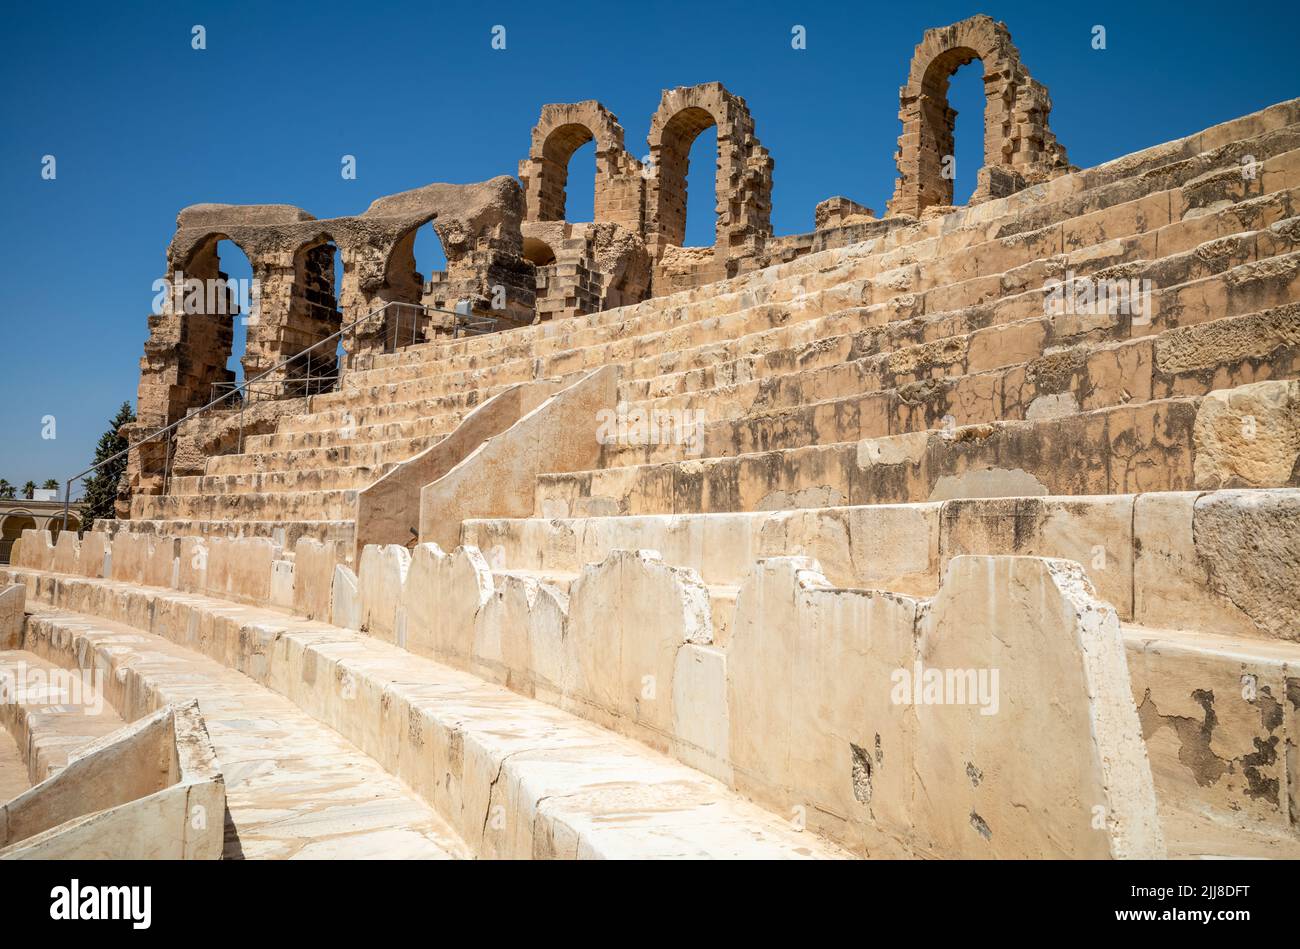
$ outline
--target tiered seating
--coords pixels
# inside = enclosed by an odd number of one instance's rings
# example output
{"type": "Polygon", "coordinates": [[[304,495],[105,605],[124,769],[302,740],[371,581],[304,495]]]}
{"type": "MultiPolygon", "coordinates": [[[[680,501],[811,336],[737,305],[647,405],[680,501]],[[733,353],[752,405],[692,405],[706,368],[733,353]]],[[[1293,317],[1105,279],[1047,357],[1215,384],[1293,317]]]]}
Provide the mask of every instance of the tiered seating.
{"type": "MultiPolygon", "coordinates": [[[[1294,374],[1289,304],[1295,300],[1300,139],[1293,102],[1010,198],[892,232],[874,242],[813,255],[717,284],[618,310],[486,337],[414,347],[349,374],[340,392],[312,397],[309,415],[283,418],[274,434],[249,437],[243,454],[211,458],[206,476],[175,479],[169,496],[135,498],[131,528],[165,533],[216,533],[349,540],[358,491],[453,430],[466,412],[514,382],[561,376],[612,363],[622,366],[620,393],[631,413],[688,411],[703,418],[703,443],[610,444],[600,471],[541,480],[538,513],[634,513],[675,510],[670,498],[699,480],[715,487],[699,502],[685,497],[683,511],[925,499],[953,468],[976,466],[1026,441],[1071,442],[1080,423],[1113,442],[1127,428],[1195,408],[1194,399],[1214,389],[1294,374]],[[1154,291],[1149,324],[1126,315],[1046,315],[1044,286],[1067,275],[1150,280],[1154,291]],[[857,485],[824,471],[860,456],[912,455],[931,454],[926,472],[883,471],[857,485]],[[997,426],[975,441],[857,444],[869,440],[985,422],[997,426]],[[1240,156],[1250,154],[1260,163],[1251,178],[1242,175],[1240,156]],[[736,487],[760,471],[754,491],[736,487]],[[1236,339],[1237,349],[1198,342],[1236,339]]],[[[1173,460],[1162,484],[1118,475],[1046,486],[1056,493],[1081,493],[1189,487],[1186,458],[1173,460]]]]}
{"type": "Polygon", "coordinates": [[[1294,589],[1300,554],[1300,99],[1014,196],[891,230],[880,238],[619,310],[373,357],[298,415],[158,497],[137,498],[122,529],[165,537],[145,552],[115,538],[110,580],[98,579],[96,555],[74,580],[54,553],[24,548],[19,580],[71,625],[116,623],[248,674],[259,689],[346,738],[416,790],[476,855],[877,855],[1159,855],[1298,855],[1295,702],[1300,632],[1294,589]],[[369,546],[351,571],[310,537],[352,552],[358,492],[453,431],[470,410],[519,382],[560,378],[611,365],[619,370],[617,415],[627,423],[590,470],[540,471],[524,500],[533,516],[454,516],[460,550],[369,546]],[[910,661],[1003,669],[1011,714],[995,721],[897,709],[875,679],[910,661]],[[1151,283],[1138,311],[1046,308],[1050,282],[1067,277],[1151,283]],[[1164,843],[1138,806],[1116,817],[1137,760],[1149,760],[1164,843]],[[1087,735],[1107,742],[1094,774],[1072,757],[1087,735]],[[1045,788],[1079,766],[1073,811],[1045,788]],[[494,802],[513,815],[507,840],[488,833],[494,802]],[[1063,737],[1060,747],[1033,748],[1025,723],[1063,737]],[[227,550],[192,537],[276,537],[227,550]],[[781,821],[793,807],[816,833],[798,837],[781,821]],[[1078,830],[1100,806],[1106,842],[1078,830]],[[658,436],[637,435],[638,421],[667,419],[658,436]],[[1049,844],[1017,837],[1020,828],[1048,828],[1049,844]]]}

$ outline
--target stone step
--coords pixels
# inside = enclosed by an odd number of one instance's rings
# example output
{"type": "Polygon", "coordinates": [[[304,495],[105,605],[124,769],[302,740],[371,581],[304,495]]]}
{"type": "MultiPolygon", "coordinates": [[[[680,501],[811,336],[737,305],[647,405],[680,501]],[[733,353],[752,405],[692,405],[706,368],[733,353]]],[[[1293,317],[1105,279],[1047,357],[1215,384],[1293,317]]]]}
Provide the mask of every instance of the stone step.
{"type": "MultiPolygon", "coordinates": [[[[1041,189],[1001,202],[991,202],[918,225],[921,240],[900,238],[900,230],[873,244],[877,264],[886,268],[896,261],[942,260],[971,244],[999,242],[1068,221],[1073,225],[1062,246],[1068,248],[1096,244],[1108,239],[1097,232],[1105,218],[1121,219],[1142,214],[1137,204],[1141,198],[1186,187],[1192,202],[1180,211],[1187,212],[1199,200],[1205,206],[1221,199],[1221,192],[1244,194],[1239,156],[1250,152],[1267,168],[1248,187],[1259,194],[1294,186],[1292,171],[1295,155],[1269,165],[1271,160],[1296,148],[1300,133],[1294,126],[1267,128],[1252,139],[1219,144],[1215,150],[1196,156],[1183,156],[1155,171],[1107,182],[1071,194],[1087,178],[1066,176],[1041,189]],[[1043,190],[1062,194],[1056,203],[1041,201],[1043,190]],[[925,240],[933,241],[921,254],[914,246],[925,240]],[[972,219],[980,223],[963,230],[963,222],[972,219]],[[988,221],[1001,210],[1005,220],[988,221]],[[898,249],[896,259],[880,252],[898,249]],[[1038,198],[1030,212],[1024,204],[1038,198]],[[1122,215],[1112,209],[1126,205],[1122,215]]],[[[471,368],[456,361],[465,354],[475,359],[531,354],[530,343],[548,335],[557,349],[573,348],[571,341],[558,339],[557,324],[548,324],[549,329],[534,327],[512,333],[413,348],[397,357],[379,357],[381,369],[430,361],[446,368],[471,368]]],[[[758,276],[749,275],[709,286],[707,295],[696,290],[693,304],[706,310],[698,316],[715,315],[724,306],[755,288],[790,279],[777,268],[769,268],[758,276]]],[[[674,295],[612,312],[619,323],[682,305],[674,295]]],[[[586,320],[600,325],[614,322],[608,312],[586,320]]],[[[832,274],[825,285],[833,286],[844,281],[843,274],[832,274]]],[[[1034,247],[1019,263],[1026,263],[1043,253],[1034,247]]],[[[584,318],[576,318],[565,329],[581,326],[584,318]]],[[[619,325],[620,334],[627,335],[626,325],[619,325]]],[[[822,263],[809,260],[805,268],[822,263]]],[[[1008,269],[1000,265],[990,274],[1008,269]]]]}
{"type": "Polygon", "coordinates": [[[69,669],[103,669],[110,702],[123,718],[133,721],[168,703],[197,699],[222,770],[228,811],[224,858],[356,859],[361,858],[442,859],[471,856],[461,840],[428,804],[334,731],[306,715],[292,703],[236,671],[148,631],[106,618],[54,608],[36,609],[29,620],[24,645],[48,660],[69,669]]]}
{"type": "Polygon", "coordinates": [[[306,431],[294,431],[251,436],[245,440],[245,451],[253,453],[335,447],[356,443],[364,444],[405,439],[413,443],[423,438],[426,448],[429,439],[445,436],[459,424],[460,414],[451,414],[359,426],[346,426],[306,431]]]}
{"type": "Polygon", "coordinates": [[[30,784],[34,785],[54,775],[66,766],[70,756],[95,741],[123,727],[124,721],[104,700],[96,673],[74,674],[52,665],[28,650],[0,650],[0,724],[13,738],[21,751],[30,784]]]}
{"type": "MultiPolygon", "coordinates": [[[[363,634],[231,602],[104,581],[82,582],[69,577],[2,571],[40,589],[39,601],[57,610],[95,609],[79,622],[96,627],[129,619],[142,624],[127,629],[151,648],[194,646],[221,665],[218,670],[194,670],[185,684],[198,695],[220,756],[222,748],[206,697],[226,687],[224,673],[239,669],[271,700],[283,696],[296,706],[282,714],[240,715],[273,722],[292,748],[301,713],[311,715],[380,765],[434,805],[475,856],[511,858],[821,858],[846,856],[843,851],[744,799],[722,783],[638,743],[551,706],[524,697],[363,634]],[[203,628],[203,637],[191,637],[190,628],[203,628]]],[[[230,694],[228,704],[242,710],[238,694],[230,694]]]]}
{"type": "Polygon", "coordinates": [[[372,467],[400,463],[428,446],[430,440],[424,436],[415,438],[363,443],[344,442],[334,446],[221,455],[210,458],[207,465],[207,475],[216,476],[298,470],[305,467],[362,466],[372,467]]]}
{"type": "MultiPolygon", "coordinates": [[[[678,349],[631,363],[620,385],[620,397],[629,403],[759,378],[782,371],[810,368],[875,352],[886,352],[911,343],[926,342],[957,332],[970,332],[988,323],[988,302],[945,312],[930,310],[923,297],[905,308],[892,302],[887,307],[900,318],[881,320],[882,306],[853,310],[784,325],[685,350],[678,349]],[[875,328],[866,340],[858,335],[875,328]]],[[[1121,241],[1133,261],[1152,260],[1157,243],[1165,256],[1186,252],[1236,234],[1267,228],[1300,212],[1300,189],[1290,189],[1144,234],[1144,240],[1121,241]],[[1195,226],[1194,236],[1206,240],[1188,243],[1165,232],[1195,226]]],[[[1070,259],[1066,267],[1081,276],[1126,260],[1126,256],[1109,250],[1106,254],[1095,253],[1086,259],[1070,259]]],[[[1045,281],[1014,279],[1009,273],[1007,288],[1037,284],[1041,294],[1045,281]]]]}
{"type": "Polygon", "coordinates": [[[491,390],[478,390],[468,386],[449,395],[440,395],[425,399],[367,401],[358,394],[347,400],[346,406],[339,408],[327,408],[312,404],[312,411],[304,415],[285,417],[276,430],[277,435],[327,430],[354,429],[358,436],[366,430],[399,422],[440,419],[458,421],[468,412],[500,391],[504,386],[491,390]]]}
{"type": "Polygon", "coordinates": [[[142,519],[132,518],[113,522],[114,530],[160,537],[264,537],[272,540],[285,549],[292,549],[300,538],[305,537],[336,545],[340,551],[352,551],[355,534],[355,520],[274,520],[266,521],[189,518],[173,519],[142,519]]]}
{"type": "Polygon", "coordinates": [[[132,519],[155,520],[318,521],[353,520],[358,490],[352,489],[278,493],[255,493],[220,495],[188,495],[136,496],[131,503],[132,519]]]}
{"type": "Polygon", "coordinates": [[[1146,256],[1169,255],[1242,230],[1248,223],[1261,228],[1295,212],[1295,186],[1300,183],[1300,151],[1282,156],[1286,162],[1269,180],[1278,190],[1259,196],[1247,189],[1216,202],[1208,213],[1195,213],[1206,208],[1183,207],[1184,217],[1171,221],[1172,197],[1158,194],[1126,218],[1120,233],[1071,237],[1057,227],[1010,243],[1017,253],[1009,262],[1005,241],[990,241],[998,255],[985,264],[1007,269],[971,276],[945,259],[940,267],[909,262],[868,281],[847,279],[799,298],[801,307],[761,304],[719,314],[724,298],[717,298],[709,315],[683,323],[679,318],[658,329],[643,322],[619,325],[585,347],[578,344],[543,357],[531,351],[523,358],[478,369],[455,371],[453,366],[418,364],[385,372],[382,386],[366,387],[367,376],[352,380],[355,390],[374,398],[402,399],[490,381],[500,384],[531,378],[540,372],[559,372],[602,365],[612,361],[633,360],[629,379],[664,372],[664,358],[676,359],[678,366],[695,366],[696,349],[735,344],[736,338],[775,327],[788,331],[799,324],[825,317],[828,299],[841,307],[848,303],[877,300],[873,305],[920,314],[963,308],[999,298],[1010,287],[1042,289],[1047,279],[1070,270],[1081,275],[1146,256]],[[1095,236],[1106,239],[1080,246],[1080,242],[1095,236]]]}
{"type": "Polygon", "coordinates": [[[623,414],[628,424],[614,430],[602,450],[602,468],[688,460],[692,456],[720,456],[886,436],[943,427],[1064,416],[1083,411],[1208,392],[1266,380],[1300,377],[1300,304],[1291,304],[1169,330],[1158,336],[1097,345],[1054,339],[1051,319],[1004,326],[1005,332],[979,331],[946,348],[929,344],[848,363],[628,406],[623,414]],[[925,367],[923,359],[950,360],[946,365],[925,367]],[[976,346],[979,335],[992,335],[992,345],[976,346]],[[841,391],[863,393],[839,398],[825,396],[841,391]]]}
{"type": "Polygon", "coordinates": [[[460,543],[480,549],[494,569],[567,577],[621,549],[653,549],[669,563],[693,569],[709,587],[738,586],[760,558],[794,555],[813,557],[831,582],[843,588],[867,587],[923,596],[934,595],[949,560],[963,554],[1048,556],[1080,562],[1102,598],[1114,606],[1122,619],[1152,626],[1300,641],[1300,609],[1289,579],[1300,559],[1300,490],[1286,488],[1169,493],[991,498],[733,513],[627,515],[618,517],[467,519],[462,525],[460,543]]]}
{"type": "Polygon", "coordinates": [[[949,498],[1055,494],[1083,495],[1186,490],[1222,478],[1257,478],[1244,486],[1278,487],[1292,484],[1299,382],[1262,382],[1206,396],[1164,399],[1079,413],[1065,417],[991,423],[775,451],[651,465],[538,476],[534,512],[544,517],[719,512],[940,500],[949,498]],[[1266,431],[1266,438],[1234,434],[1266,431]]]}
{"type": "Polygon", "coordinates": [[[397,462],[376,466],[352,466],[308,468],[294,467],[283,470],[262,471],[247,473],[178,477],[169,482],[168,494],[176,496],[246,494],[253,493],[279,493],[364,488],[396,467],[397,462]]]}

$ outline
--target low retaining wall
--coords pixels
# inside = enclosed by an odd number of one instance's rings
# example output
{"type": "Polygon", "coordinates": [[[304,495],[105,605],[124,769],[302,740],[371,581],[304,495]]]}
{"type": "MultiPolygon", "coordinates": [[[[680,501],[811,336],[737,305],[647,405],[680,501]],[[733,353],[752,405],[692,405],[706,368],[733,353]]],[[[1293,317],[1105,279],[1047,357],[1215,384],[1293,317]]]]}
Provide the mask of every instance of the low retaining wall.
{"type": "Polygon", "coordinates": [[[0,859],[220,859],[224,843],[225,784],[196,701],[183,706],[168,706],[80,750],[61,771],[0,807],[0,859]]]}

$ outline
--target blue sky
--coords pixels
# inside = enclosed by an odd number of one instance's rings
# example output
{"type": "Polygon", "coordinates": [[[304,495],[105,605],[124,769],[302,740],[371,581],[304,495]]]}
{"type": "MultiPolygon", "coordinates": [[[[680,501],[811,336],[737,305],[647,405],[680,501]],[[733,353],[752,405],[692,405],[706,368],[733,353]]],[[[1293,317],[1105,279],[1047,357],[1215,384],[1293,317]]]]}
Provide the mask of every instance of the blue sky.
{"type": "MultiPolygon", "coordinates": [[[[777,234],[811,231],[814,205],[831,195],[844,194],[881,211],[892,189],[899,89],[922,30],[983,12],[1006,22],[1028,68],[1053,94],[1052,126],[1074,163],[1085,167],[1299,95],[1300,4],[980,3],[567,3],[189,2],[162,2],[24,4],[7,14],[0,59],[0,204],[4,209],[0,475],[14,483],[64,477],[86,466],[106,422],[123,400],[134,400],[149,306],[179,208],[195,202],[290,203],[321,217],[361,212],[375,197],[437,181],[468,182],[516,172],[542,103],[597,98],[619,116],[632,154],[643,155],[648,124],[663,88],[719,80],[750,103],[760,139],[776,159],[773,222],[777,234]],[[338,172],[343,154],[357,156],[357,180],[344,180],[338,172]],[[491,28],[506,26],[507,49],[491,50],[491,28]],[[807,49],[790,48],[794,24],[807,27],[807,49]],[[206,27],[207,50],[190,48],[194,24],[206,27]],[[1107,28],[1107,49],[1090,48],[1095,24],[1107,28]],[[56,157],[57,179],[41,180],[41,160],[56,157]],[[57,438],[42,439],[42,418],[55,416],[57,438]]],[[[973,188],[981,130],[977,64],[953,78],[959,196],[973,188]]],[[[570,175],[570,219],[590,218],[590,145],[575,156],[570,175]]],[[[711,243],[712,187],[691,189],[687,243],[711,243]]],[[[224,258],[231,276],[248,276],[242,261],[224,258]]],[[[437,263],[437,251],[423,241],[420,264],[437,263]]]]}

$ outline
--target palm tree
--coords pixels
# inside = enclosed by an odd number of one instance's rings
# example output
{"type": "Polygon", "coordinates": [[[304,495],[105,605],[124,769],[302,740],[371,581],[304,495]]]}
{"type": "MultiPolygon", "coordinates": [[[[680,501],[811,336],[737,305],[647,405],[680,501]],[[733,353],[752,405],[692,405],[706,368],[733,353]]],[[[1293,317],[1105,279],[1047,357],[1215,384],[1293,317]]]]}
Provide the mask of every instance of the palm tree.
{"type": "Polygon", "coordinates": [[[0,478],[0,499],[6,499],[10,500],[14,499],[15,489],[6,479],[0,478]]]}
{"type": "Polygon", "coordinates": [[[22,489],[23,496],[25,499],[32,500],[36,489],[36,484],[30,480],[25,483],[22,489]]]}
{"type": "Polygon", "coordinates": [[[58,490],[60,486],[60,482],[52,478],[46,480],[42,485],[42,489],[47,490],[58,490]]]}

